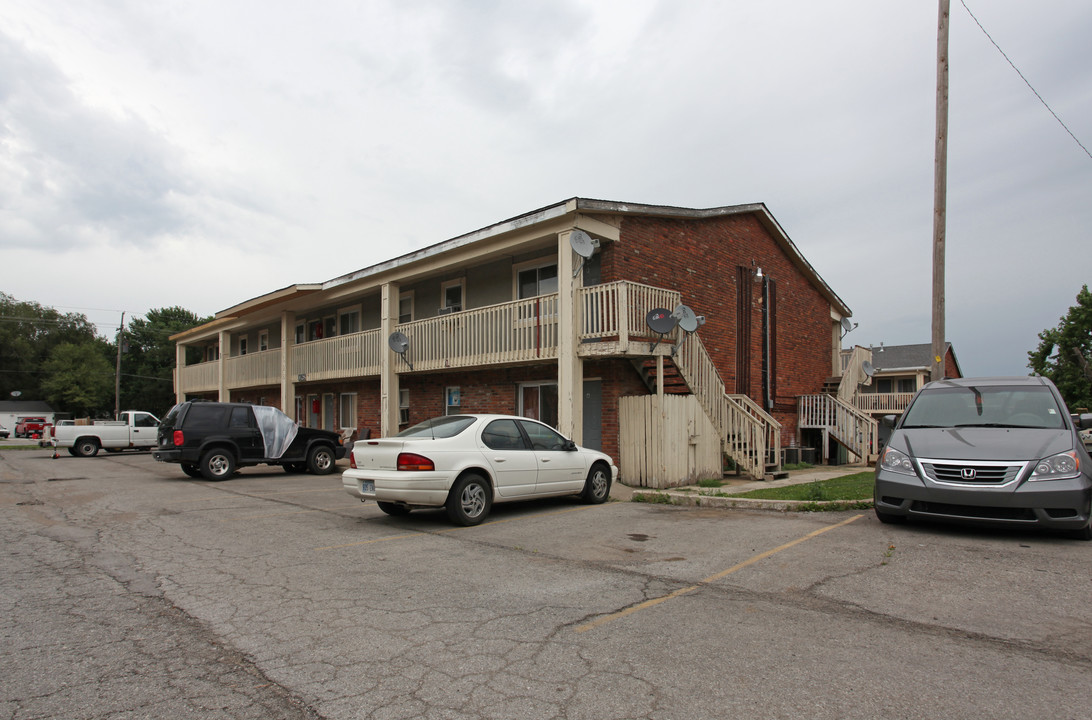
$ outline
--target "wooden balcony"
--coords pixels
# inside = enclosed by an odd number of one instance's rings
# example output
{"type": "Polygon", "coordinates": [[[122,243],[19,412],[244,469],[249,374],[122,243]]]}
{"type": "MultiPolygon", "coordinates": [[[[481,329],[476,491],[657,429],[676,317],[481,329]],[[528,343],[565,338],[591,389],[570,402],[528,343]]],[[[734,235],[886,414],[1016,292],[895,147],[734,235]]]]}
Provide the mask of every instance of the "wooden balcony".
{"type": "Polygon", "coordinates": [[[251,387],[275,384],[280,383],[281,371],[281,353],[279,349],[273,349],[224,359],[224,370],[228,387],[235,388],[251,387]]]}
{"type": "MultiPolygon", "coordinates": [[[[397,328],[410,340],[406,356],[415,372],[459,368],[474,368],[545,361],[557,359],[559,334],[559,295],[549,294],[401,324],[397,328]]],[[[579,289],[577,301],[579,354],[586,357],[648,353],[649,343],[654,337],[644,319],[653,308],[673,308],[680,303],[679,293],[636,283],[621,281],[579,289]]],[[[291,346],[289,367],[292,381],[307,382],[379,376],[381,353],[390,351],[379,330],[375,329],[291,346]]],[[[281,349],[277,349],[224,359],[225,384],[229,390],[281,383],[281,349]]],[[[179,369],[179,388],[185,393],[218,391],[220,362],[206,362],[179,369]]],[[[673,335],[664,338],[666,344],[677,340],[673,335]]],[[[402,364],[400,373],[410,369],[402,364]]]]}
{"type": "Polygon", "coordinates": [[[903,392],[899,393],[858,393],[853,400],[853,405],[860,410],[871,415],[900,414],[906,409],[915,394],[914,392],[903,392]]]}
{"type": "Polygon", "coordinates": [[[177,376],[176,385],[182,393],[213,392],[218,390],[220,382],[220,365],[218,361],[210,361],[182,367],[176,369],[177,376]]]}

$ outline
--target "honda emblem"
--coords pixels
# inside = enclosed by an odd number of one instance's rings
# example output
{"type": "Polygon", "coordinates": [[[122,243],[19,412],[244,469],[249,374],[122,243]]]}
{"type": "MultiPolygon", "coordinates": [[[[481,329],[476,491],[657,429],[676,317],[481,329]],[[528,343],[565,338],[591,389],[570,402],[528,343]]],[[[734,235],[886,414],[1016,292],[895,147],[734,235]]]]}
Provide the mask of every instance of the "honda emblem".
{"type": "Polygon", "coordinates": [[[975,480],[977,473],[975,468],[963,468],[961,471],[961,475],[964,480],[975,480]]]}

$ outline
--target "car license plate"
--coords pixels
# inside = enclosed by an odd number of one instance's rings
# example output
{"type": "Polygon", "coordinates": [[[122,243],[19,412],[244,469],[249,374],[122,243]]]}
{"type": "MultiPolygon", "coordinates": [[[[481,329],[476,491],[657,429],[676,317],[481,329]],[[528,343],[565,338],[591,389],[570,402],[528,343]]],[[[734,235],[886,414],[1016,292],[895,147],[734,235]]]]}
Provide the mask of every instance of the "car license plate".
{"type": "Polygon", "coordinates": [[[374,492],[374,481],[363,480],[361,483],[361,492],[365,492],[367,493],[374,492]]]}

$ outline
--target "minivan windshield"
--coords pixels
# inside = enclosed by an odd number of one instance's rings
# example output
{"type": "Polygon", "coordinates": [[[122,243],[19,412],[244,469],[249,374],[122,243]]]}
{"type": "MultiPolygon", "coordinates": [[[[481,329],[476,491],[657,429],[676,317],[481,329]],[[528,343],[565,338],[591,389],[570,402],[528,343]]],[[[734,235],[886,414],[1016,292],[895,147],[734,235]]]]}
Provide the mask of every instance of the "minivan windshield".
{"type": "Polygon", "coordinates": [[[448,438],[459,434],[474,422],[475,418],[471,416],[441,416],[420,423],[398,433],[396,437],[413,437],[448,438]]]}
{"type": "Polygon", "coordinates": [[[1064,416],[1053,395],[1047,387],[1009,386],[954,387],[954,386],[923,389],[907,410],[900,429],[927,428],[984,427],[1061,429],[1065,427],[1064,416]]]}

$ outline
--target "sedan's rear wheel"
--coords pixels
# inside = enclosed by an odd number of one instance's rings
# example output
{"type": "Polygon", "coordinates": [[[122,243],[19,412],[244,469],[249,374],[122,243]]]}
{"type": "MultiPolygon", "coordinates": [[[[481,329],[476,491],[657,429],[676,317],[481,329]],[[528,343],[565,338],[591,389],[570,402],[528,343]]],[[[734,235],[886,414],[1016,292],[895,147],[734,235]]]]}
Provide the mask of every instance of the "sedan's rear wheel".
{"type": "Polygon", "coordinates": [[[600,463],[596,463],[591,469],[585,483],[581,496],[584,501],[593,504],[599,504],[605,502],[609,496],[611,481],[611,474],[608,468],[600,463]]]}
{"type": "Polygon", "coordinates": [[[445,506],[449,518],[453,523],[465,526],[470,526],[480,524],[488,514],[492,503],[492,491],[487,481],[478,474],[468,474],[460,478],[451,489],[445,506]]]}

